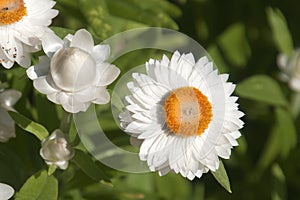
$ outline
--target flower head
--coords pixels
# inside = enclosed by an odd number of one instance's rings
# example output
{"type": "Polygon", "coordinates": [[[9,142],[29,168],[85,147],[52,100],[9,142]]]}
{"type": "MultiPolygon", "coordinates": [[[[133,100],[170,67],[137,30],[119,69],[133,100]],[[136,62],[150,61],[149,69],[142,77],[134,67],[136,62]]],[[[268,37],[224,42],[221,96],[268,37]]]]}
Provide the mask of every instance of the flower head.
{"type": "Polygon", "coordinates": [[[11,198],[14,194],[14,189],[9,185],[2,183],[0,183],[0,199],[3,200],[7,200],[11,198]]]}
{"type": "Polygon", "coordinates": [[[15,110],[11,107],[20,99],[21,95],[21,92],[15,90],[9,89],[11,90],[6,90],[0,93],[0,142],[6,142],[11,138],[16,136],[15,131],[15,125],[13,120],[10,116],[7,111],[11,111],[15,110]]]}
{"type": "Polygon", "coordinates": [[[68,162],[74,155],[74,151],[72,147],[71,148],[70,143],[68,139],[61,130],[57,129],[47,138],[42,142],[42,146],[40,150],[40,154],[41,156],[45,161],[48,165],[55,165],[61,169],[66,169],[68,166],[68,162]]]}
{"type": "Polygon", "coordinates": [[[30,57],[29,53],[34,52],[38,50],[42,39],[45,32],[52,32],[48,27],[51,23],[51,19],[55,17],[58,13],[58,11],[51,8],[56,4],[53,0],[0,0],[0,63],[6,68],[11,68],[15,61],[23,67],[30,67],[30,57]]]}
{"type": "Polygon", "coordinates": [[[227,159],[230,157],[232,147],[238,145],[236,139],[241,136],[239,129],[243,127],[243,123],[240,119],[244,114],[238,110],[237,97],[230,96],[235,88],[234,84],[227,82],[228,74],[219,75],[217,70],[213,70],[213,63],[208,61],[207,57],[202,57],[196,63],[192,54],[184,54],[180,55],[179,52],[175,52],[170,60],[164,55],[161,61],[151,59],[146,64],[147,74],[133,74],[134,81],[127,84],[131,94],[125,97],[127,104],[125,112],[120,114],[121,124],[125,131],[142,141],[139,154],[141,160],[146,161],[151,171],[158,171],[161,176],[172,170],[191,180],[195,177],[199,177],[210,170],[214,171],[218,169],[219,165],[219,157],[227,159]]]}
{"type": "Polygon", "coordinates": [[[278,56],[278,60],[277,62],[279,67],[282,71],[281,78],[288,83],[291,89],[295,91],[300,92],[300,49],[296,49],[298,50],[294,50],[291,56],[286,56],[288,55],[281,54],[278,56]]]}
{"type": "Polygon", "coordinates": [[[90,33],[83,29],[81,29],[74,34],[76,35],[68,35],[63,41],[54,35],[49,34],[43,45],[44,51],[46,52],[47,56],[40,57],[40,63],[27,69],[27,74],[34,82],[34,87],[40,92],[46,94],[49,100],[57,104],[61,104],[65,110],[72,113],[76,113],[80,111],[86,111],[91,103],[102,104],[108,103],[110,99],[109,93],[107,92],[106,87],[116,79],[120,72],[118,68],[104,61],[109,57],[110,49],[108,45],[98,45],[94,46],[94,42],[90,33]]]}

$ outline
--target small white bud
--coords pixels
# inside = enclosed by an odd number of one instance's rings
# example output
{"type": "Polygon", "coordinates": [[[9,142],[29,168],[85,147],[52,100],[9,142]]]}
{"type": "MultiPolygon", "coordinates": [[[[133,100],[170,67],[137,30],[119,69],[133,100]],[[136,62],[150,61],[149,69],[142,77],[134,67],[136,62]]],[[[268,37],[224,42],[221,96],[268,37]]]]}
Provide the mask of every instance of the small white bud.
{"type": "Polygon", "coordinates": [[[57,129],[51,134],[51,135],[42,142],[42,146],[40,150],[40,154],[41,156],[45,161],[48,165],[55,165],[61,169],[65,170],[68,166],[68,162],[74,155],[74,151],[70,144],[69,140],[66,136],[61,130],[57,129]]]}

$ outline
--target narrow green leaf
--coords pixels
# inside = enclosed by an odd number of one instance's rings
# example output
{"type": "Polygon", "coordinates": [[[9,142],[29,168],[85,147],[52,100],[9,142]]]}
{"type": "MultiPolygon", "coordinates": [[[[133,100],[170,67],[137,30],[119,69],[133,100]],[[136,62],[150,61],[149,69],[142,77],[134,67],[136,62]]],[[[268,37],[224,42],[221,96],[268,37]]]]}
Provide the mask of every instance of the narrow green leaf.
{"type": "Polygon", "coordinates": [[[286,109],[281,107],[277,107],[275,111],[277,122],[280,134],[279,136],[280,140],[280,146],[281,152],[280,152],[282,157],[285,158],[287,157],[291,149],[292,149],[296,146],[297,140],[296,128],[294,123],[293,121],[292,114],[286,109]]]}
{"type": "Polygon", "coordinates": [[[220,159],[220,164],[219,169],[215,172],[210,171],[219,184],[224,188],[230,193],[232,193],[229,179],[227,175],[227,173],[222,161],[220,159]]]}
{"type": "Polygon", "coordinates": [[[107,176],[100,167],[96,165],[90,156],[82,151],[77,149],[74,156],[73,160],[78,167],[91,178],[96,181],[100,182],[103,180],[107,182],[110,182],[109,178],[107,176]]]}
{"type": "Polygon", "coordinates": [[[285,176],[281,168],[278,164],[274,164],[272,167],[271,171],[272,175],[272,200],[285,200],[287,199],[286,194],[286,183],[285,176]]]}
{"type": "Polygon", "coordinates": [[[58,183],[57,179],[53,176],[48,176],[47,171],[43,170],[43,171],[37,173],[30,177],[25,183],[20,190],[16,195],[16,200],[57,200],[58,198],[58,183]]]}
{"type": "Polygon", "coordinates": [[[266,11],[268,18],[269,23],[272,29],[273,35],[274,40],[279,51],[287,55],[291,54],[293,50],[293,42],[286,20],[284,16],[279,9],[273,9],[269,7],[266,11]]]}
{"type": "Polygon", "coordinates": [[[267,76],[263,75],[257,75],[249,78],[245,80],[239,84],[238,85],[236,89],[236,93],[241,97],[253,100],[259,101],[273,105],[286,106],[287,102],[284,96],[278,83],[271,78],[267,76]]]}
{"type": "Polygon", "coordinates": [[[12,118],[18,126],[26,131],[31,133],[37,137],[41,141],[46,138],[49,134],[46,128],[39,124],[33,121],[18,113],[9,111],[9,113],[12,118]]]}

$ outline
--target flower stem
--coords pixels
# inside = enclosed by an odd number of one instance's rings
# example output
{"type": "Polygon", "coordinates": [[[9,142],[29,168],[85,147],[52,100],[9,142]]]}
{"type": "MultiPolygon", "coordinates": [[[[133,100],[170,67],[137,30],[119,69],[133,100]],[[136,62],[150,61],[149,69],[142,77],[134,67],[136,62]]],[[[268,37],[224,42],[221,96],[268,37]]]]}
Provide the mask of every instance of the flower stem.
{"type": "Polygon", "coordinates": [[[72,119],[72,114],[64,111],[62,117],[60,126],[60,130],[66,134],[68,134],[70,130],[72,119]]]}
{"type": "Polygon", "coordinates": [[[291,108],[292,114],[294,119],[296,119],[299,114],[300,110],[300,93],[298,92],[297,92],[293,94],[291,102],[291,108]]]}

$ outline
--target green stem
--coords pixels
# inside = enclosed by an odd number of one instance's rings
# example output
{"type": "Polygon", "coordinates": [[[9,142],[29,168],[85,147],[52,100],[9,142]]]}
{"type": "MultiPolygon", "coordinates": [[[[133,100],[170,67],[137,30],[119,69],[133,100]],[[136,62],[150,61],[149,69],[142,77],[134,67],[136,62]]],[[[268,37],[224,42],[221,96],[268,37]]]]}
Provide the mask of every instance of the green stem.
{"type": "Polygon", "coordinates": [[[72,114],[64,111],[62,117],[60,126],[60,130],[61,130],[66,134],[68,134],[70,130],[72,119],[72,114]]]}
{"type": "Polygon", "coordinates": [[[299,114],[300,110],[300,93],[298,92],[297,92],[293,94],[291,102],[291,108],[292,114],[294,119],[296,119],[299,114]]]}

